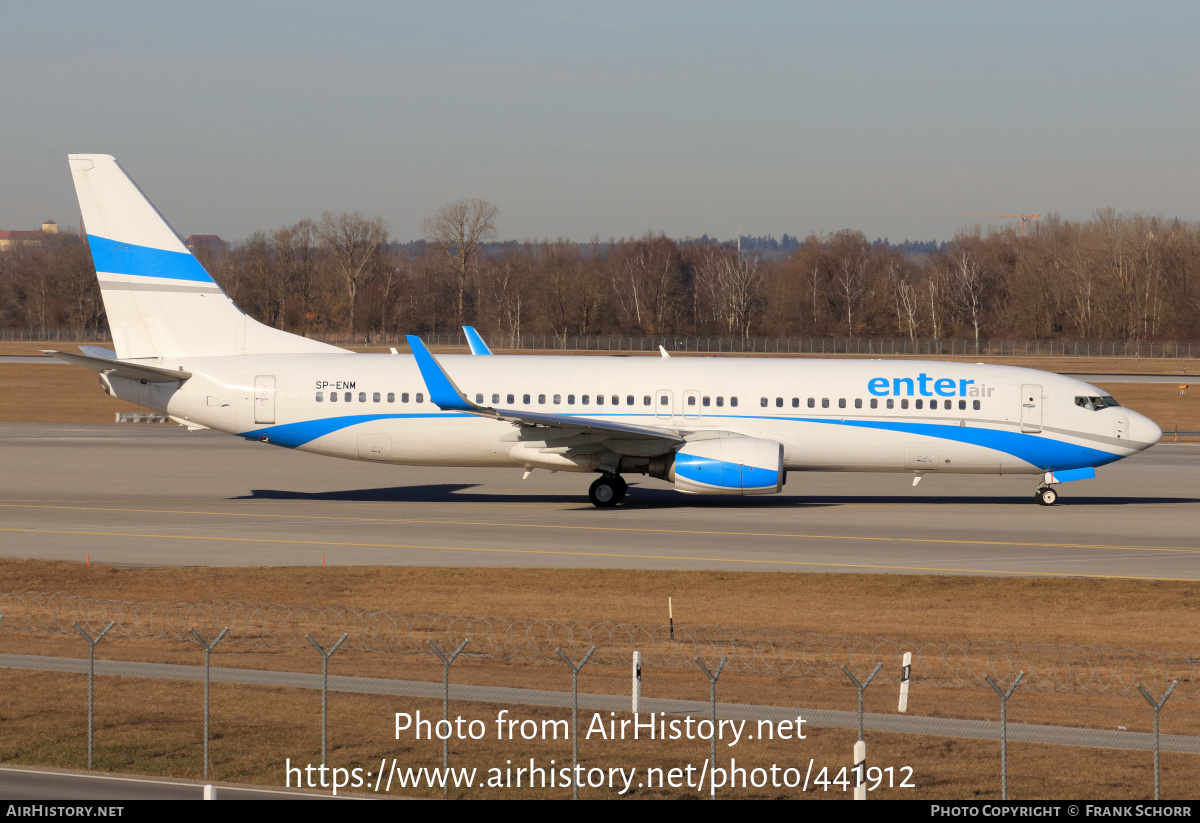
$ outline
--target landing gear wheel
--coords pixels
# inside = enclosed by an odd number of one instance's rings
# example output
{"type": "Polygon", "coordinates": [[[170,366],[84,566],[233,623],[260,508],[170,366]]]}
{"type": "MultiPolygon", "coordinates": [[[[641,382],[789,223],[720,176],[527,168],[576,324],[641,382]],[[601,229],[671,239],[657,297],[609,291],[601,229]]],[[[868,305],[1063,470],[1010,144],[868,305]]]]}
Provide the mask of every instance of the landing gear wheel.
{"type": "Polygon", "coordinates": [[[617,487],[617,496],[614,503],[621,503],[627,495],[628,489],[628,484],[619,476],[615,476],[613,480],[617,487]]]}
{"type": "Polygon", "coordinates": [[[624,497],[627,491],[627,485],[620,477],[607,475],[603,475],[595,480],[589,490],[589,499],[594,506],[603,508],[617,505],[624,497]]]}
{"type": "Polygon", "coordinates": [[[1035,491],[1035,498],[1040,505],[1046,506],[1050,506],[1054,505],[1058,497],[1057,492],[1052,488],[1044,488],[1035,491]]]}

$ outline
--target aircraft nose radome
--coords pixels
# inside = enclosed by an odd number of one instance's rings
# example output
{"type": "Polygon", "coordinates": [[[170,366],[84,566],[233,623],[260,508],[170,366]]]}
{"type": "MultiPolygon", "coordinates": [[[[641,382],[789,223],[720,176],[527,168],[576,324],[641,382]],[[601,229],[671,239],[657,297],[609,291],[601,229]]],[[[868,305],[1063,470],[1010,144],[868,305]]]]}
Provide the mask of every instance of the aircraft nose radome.
{"type": "Polygon", "coordinates": [[[1159,442],[1163,433],[1160,427],[1152,419],[1137,413],[1132,413],[1130,424],[1130,434],[1133,441],[1146,444],[1148,446],[1159,442]]]}

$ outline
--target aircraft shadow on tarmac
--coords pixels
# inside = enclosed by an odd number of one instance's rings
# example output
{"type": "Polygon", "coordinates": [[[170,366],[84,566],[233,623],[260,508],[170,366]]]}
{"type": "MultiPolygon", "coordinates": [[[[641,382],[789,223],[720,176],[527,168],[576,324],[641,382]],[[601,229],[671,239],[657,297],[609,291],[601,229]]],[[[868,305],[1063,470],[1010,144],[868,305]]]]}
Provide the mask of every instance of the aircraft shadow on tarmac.
{"type": "MultiPolygon", "coordinates": [[[[963,496],[883,495],[833,495],[829,496],[781,495],[766,496],[686,495],[673,490],[631,485],[628,498],[617,508],[679,508],[778,509],[849,505],[971,505],[1036,506],[1030,495],[963,496]]],[[[303,492],[280,489],[253,489],[250,494],[230,499],[352,502],[461,503],[532,503],[577,504],[579,508],[592,509],[585,495],[578,491],[549,494],[527,493],[493,493],[476,490],[481,487],[473,484],[435,484],[428,485],[303,492]]],[[[1063,507],[1200,503],[1200,498],[1180,497],[1120,496],[1063,496],[1057,505],[1063,507]]]]}

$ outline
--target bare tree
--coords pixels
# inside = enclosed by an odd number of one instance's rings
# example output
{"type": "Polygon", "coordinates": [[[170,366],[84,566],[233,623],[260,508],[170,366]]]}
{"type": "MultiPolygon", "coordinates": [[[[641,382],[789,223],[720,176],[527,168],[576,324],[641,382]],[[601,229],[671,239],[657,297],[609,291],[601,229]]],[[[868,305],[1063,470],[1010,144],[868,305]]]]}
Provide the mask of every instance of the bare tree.
{"type": "Polygon", "coordinates": [[[421,229],[426,238],[444,250],[458,278],[457,299],[458,325],[465,323],[464,295],[468,274],[468,265],[471,257],[477,253],[480,245],[496,236],[496,220],[499,210],[493,203],[482,200],[471,198],[456,201],[442,207],[432,216],[422,222],[421,229]]]}
{"type": "Polygon", "coordinates": [[[389,232],[386,224],[379,216],[368,220],[359,212],[336,215],[326,211],[317,227],[318,235],[333,255],[346,287],[349,304],[349,332],[353,334],[355,326],[355,310],[357,293],[362,283],[371,273],[380,248],[387,242],[389,232]]]}
{"type": "Polygon", "coordinates": [[[752,318],[761,301],[761,276],[757,260],[744,258],[733,248],[712,248],[701,258],[696,277],[696,290],[703,293],[716,321],[728,334],[748,338],[752,318]]]}
{"type": "Polygon", "coordinates": [[[989,285],[984,268],[977,258],[967,250],[962,250],[954,259],[952,271],[956,301],[960,310],[967,315],[973,327],[976,350],[978,352],[985,296],[989,285]]]}

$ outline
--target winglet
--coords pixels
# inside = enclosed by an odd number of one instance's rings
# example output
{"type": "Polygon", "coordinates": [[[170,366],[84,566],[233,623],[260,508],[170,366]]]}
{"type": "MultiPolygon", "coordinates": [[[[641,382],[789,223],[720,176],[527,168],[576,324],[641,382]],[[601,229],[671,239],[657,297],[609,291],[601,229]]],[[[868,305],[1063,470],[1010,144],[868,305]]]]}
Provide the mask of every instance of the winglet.
{"type": "Polygon", "coordinates": [[[462,327],[472,354],[475,355],[492,355],[491,351],[473,326],[464,326],[462,327]]]}
{"type": "Polygon", "coordinates": [[[670,358],[670,354],[667,351],[664,346],[660,345],[659,350],[663,358],[670,358]]]}
{"type": "Polygon", "coordinates": [[[420,338],[414,335],[407,335],[407,340],[429,393],[431,401],[441,409],[454,411],[475,412],[482,410],[470,402],[447,374],[420,338]]]}

